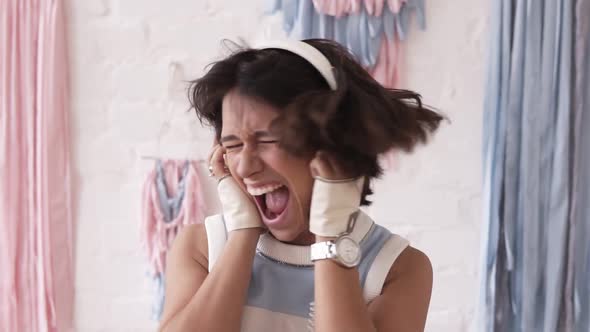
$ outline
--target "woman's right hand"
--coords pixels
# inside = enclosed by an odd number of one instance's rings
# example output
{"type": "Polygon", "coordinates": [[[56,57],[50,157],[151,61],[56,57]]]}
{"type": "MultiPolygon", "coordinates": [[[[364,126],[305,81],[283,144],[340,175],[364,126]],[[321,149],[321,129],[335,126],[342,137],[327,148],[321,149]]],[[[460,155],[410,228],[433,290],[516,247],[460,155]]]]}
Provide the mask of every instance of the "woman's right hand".
{"type": "Polygon", "coordinates": [[[225,150],[221,145],[215,145],[209,156],[209,168],[210,174],[218,180],[217,190],[222,207],[227,230],[229,232],[240,229],[251,228],[264,228],[260,215],[251,197],[244,191],[240,187],[236,181],[232,176],[224,160],[225,150]]]}

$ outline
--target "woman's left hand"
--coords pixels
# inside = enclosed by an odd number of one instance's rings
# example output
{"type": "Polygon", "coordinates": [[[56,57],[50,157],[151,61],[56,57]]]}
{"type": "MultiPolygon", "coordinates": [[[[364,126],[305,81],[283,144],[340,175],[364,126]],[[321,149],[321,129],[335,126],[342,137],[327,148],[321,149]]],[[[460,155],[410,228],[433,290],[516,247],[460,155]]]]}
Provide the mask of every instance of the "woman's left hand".
{"type": "Polygon", "coordinates": [[[364,181],[364,176],[359,177],[351,174],[338,164],[336,158],[325,152],[319,151],[310,163],[310,169],[312,174],[315,179],[311,202],[310,215],[310,231],[318,236],[327,237],[336,237],[348,231],[349,217],[359,209],[364,181]]]}
{"type": "Polygon", "coordinates": [[[313,178],[319,178],[329,180],[337,180],[350,179],[355,177],[355,175],[348,172],[340,165],[335,157],[329,153],[322,151],[317,151],[314,158],[310,163],[310,168],[313,178]]]}

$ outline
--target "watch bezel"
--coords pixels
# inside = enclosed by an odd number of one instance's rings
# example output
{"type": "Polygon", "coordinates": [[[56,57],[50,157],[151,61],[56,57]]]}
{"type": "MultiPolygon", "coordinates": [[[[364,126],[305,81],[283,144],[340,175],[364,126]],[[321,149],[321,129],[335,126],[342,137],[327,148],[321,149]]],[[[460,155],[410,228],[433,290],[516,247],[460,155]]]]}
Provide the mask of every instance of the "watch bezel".
{"type": "Polygon", "coordinates": [[[337,262],[346,267],[350,268],[358,266],[362,258],[362,254],[360,246],[352,237],[348,236],[342,236],[333,241],[335,253],[334,257],[337,262]],[[340,248],[344,240],[348,240],[354,244],[357,249],[357,256],[354,261],[349,263],[344,261],[340,252],[340,248]]]}

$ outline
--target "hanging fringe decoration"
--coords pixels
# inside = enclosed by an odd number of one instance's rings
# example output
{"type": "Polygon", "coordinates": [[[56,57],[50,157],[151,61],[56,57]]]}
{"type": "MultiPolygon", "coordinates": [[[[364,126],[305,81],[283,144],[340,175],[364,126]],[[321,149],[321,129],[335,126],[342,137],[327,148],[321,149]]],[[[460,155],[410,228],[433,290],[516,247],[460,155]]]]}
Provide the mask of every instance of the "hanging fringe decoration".
{"type": "Polygon", "coordinates": [[[590,215],[590,130],[590,49],[590,0],[526,1],[492,1],[490,17],[490,39],[483,127],[483,204],[482,249],[478,331],[590,331],[590,215]]]}
{"type": "Polygon", "coordinates": [[[359,61],[373,76],[379,82],[386,87],[393,88],[398,84],[401,52],[400,42],[406,40],[411,15],[415,11],[421,28],[426,29],[424,0],[312,0],[272,0],[269,13],[273,14],[279,11],[283,13],[283,29],[291,38],[300,39],[319,38],[332,39],[345,46],[356,56],[359,61]]]}
{"type": "Polygon", "coordinates": [[[169,160],[165,161],[157,160],[154,168],[148,175],[145,181],[142,200],[141,237],[141,243],[147,255],[149,266],[149,275],[153,281],[154,291],[154,300],[152,314],[153,319],[159,320],[163,309],[165,289],[166,256],[176,236],[184,226],[201,222],[204,218],[205,205],[201,192],[201,185],[197,171],[198,167],[197,162],[169,160]]]}

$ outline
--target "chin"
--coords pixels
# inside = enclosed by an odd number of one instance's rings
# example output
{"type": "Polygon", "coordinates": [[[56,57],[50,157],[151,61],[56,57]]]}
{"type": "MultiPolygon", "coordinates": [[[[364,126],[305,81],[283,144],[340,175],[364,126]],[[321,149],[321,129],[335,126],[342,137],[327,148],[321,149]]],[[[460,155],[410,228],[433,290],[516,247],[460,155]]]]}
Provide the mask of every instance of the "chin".
{"type": "Polygon", "coordinates": [[[289,243],[294,241],[300,236],[301,232],[299,231],[295,231],[286,229],[274,230],[270,228],[269,229],[270,233],[279,241],[289,243]]]}
{"type": "Polygon", "coordinates": [[[310,245],[315,243],[315,235],[309,232],[308,226],[303,228],[291,229],[284,229],[276,230],[269,228],[270,233],[279,241],[295,245],[310,245]]]}

